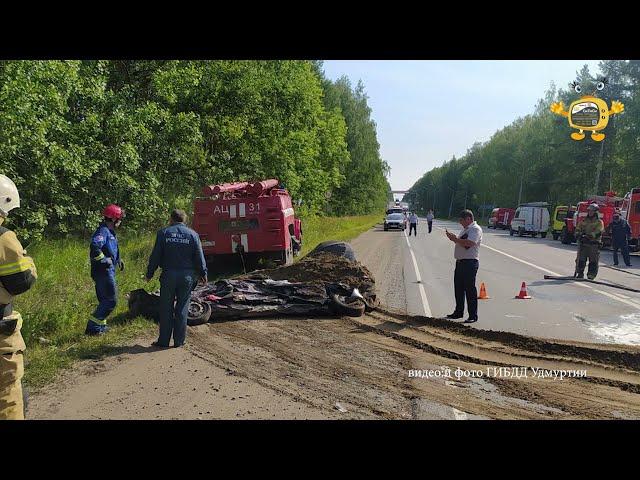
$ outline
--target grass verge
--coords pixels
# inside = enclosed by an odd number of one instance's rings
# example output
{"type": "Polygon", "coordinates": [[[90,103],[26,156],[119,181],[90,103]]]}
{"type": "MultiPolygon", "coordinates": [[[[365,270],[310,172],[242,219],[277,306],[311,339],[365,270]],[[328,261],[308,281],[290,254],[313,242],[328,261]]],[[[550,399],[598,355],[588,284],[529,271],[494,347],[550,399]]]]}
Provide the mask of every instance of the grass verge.
{"type": "MultiPolygon", "coordinates": [[[[119,236],[122,255],[127,267],[123,272],[117,271],[118,305],[108,320],[110,327],[109,333],[102,337],[85,337],[84,332],[87,320],[97,305],[88,256],[88,240],[75,239],[40,242],[29,250],[38,270],[38,279],[34,289],[16,298],[14,306],[23,316],[22,334],[27,345],[24,384],[33,391],[52,381],[60,370],[68,367],[78,360],[101,357],[141,334],[153,332],[158,327],[152,322],[140,317],[133,319],[127,318],[127,293],[142,286],[150,292],[159,288],[158,273],[150,284],[146,284],[143,279],[149,255],[153,246],[154,234],[150,233],[133,234],[124,230],[119,236]]],[[[303,219],[303,256],[320,243],[327,240],[351,240],[381,221],[382,214],[365,216],[343,217],[313,217],[303,219]]]]}

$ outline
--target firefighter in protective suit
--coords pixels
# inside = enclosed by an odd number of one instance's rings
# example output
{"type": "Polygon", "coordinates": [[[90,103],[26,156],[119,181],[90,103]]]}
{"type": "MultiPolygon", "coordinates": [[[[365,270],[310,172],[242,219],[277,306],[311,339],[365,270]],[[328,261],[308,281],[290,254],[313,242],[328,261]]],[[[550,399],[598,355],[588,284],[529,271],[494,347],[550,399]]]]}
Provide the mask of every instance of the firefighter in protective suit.
{"type": "Polygon", "coordinates": [[[37,277],[35,266],[32,259],[27,255],[14,233],[1,225],[11,210],[20,206],[20,201],[18,191],[14,183],[4,175],[0,175],[0,337],[0,420],[7,419],[24,420],[24,410],[21,380],[24,372],[23,353],[26,347],[20,332],[22,324],[22,318],[20,314],[12,309],[12,302],[15,296],[25,292],[31,288],[37,277]]]}
{"type": "Polygon", "coordinates": [[[597,204],[593,203],[588,207],[587,217],[576,226],[576,237],[578,241],[578,251],[576,261],[576,265],[575,278],[584,278],[584,270],[586,265],[587,257],[589,260],[587,278],[591,280],[596,278],[598,271],[598,265],[600,252],[599,250],[602,234],[604,230],[604,225],[598,214],[599,208],[597,204]]]}

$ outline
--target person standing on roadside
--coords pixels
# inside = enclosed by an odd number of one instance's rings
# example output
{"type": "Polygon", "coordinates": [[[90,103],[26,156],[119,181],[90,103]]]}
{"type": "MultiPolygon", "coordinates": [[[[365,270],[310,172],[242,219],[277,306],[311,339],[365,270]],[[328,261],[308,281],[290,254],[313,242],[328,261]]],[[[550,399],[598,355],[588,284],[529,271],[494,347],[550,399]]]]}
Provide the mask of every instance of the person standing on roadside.
{"type": "Polygon", "coordinates": [[[426,217],[427,218],[428,226],[428,233],[431,233],[432,231],[432,224],[434,217],[433,210],[429,210],[429,211],[426,217]]]}
{"type": "Polygon", "coordinates": [[[614,266],[618,266],[618,251],[620,248],[623,259],[626,266],[631,266],[629,248],[628,242],[631,237],[631,229],[629,223],[625,220],[621,218],[619,211],[616,211],[613,216],[613,220],[608,227],[610,231],[612,241],[612,245],[614,266]]]}
{"type": "Polygon", "coordinates": [[[98,227],[92,236],[90,246],[91,276],[94,282],[98,305],[86,325],[85,334],[90,336],[103,335],[108,331],[107,318],[115,308],[117,303],[116,267],[123,271],[125,267],[120,255],[117,237],[115,231],[120,225],[125,214],[121,206],[111,204],[103,209],[103,221],[98,227]]]}
{"type": "Polygon", "coordinates": [[[587,273],[587,278],[591,280],[595,279],[598,273],[599,268],[600,246],[604,229],[604,225],[598,214],[599,210],[598,204],[592,203],[588,208],[587,216],[576,226],[575,233],[578,243],[578,248],[576,262],[576,268],[574,276],[577,278],[584,278],[584,272],[588,258],[589,262],[587,273]]]}
{"type": "Polygon", "coordinates": [[[28,256],[14,232],[2,225],[13,209],[20,207],[20,197],[15,183],[5,175],[0,174],[0,420],[24,420],[24,407],[22,381],[24,370],[24,353],[26,346],[21,333],[23,322],[22,315],[11,306],[17,297],[32,288],[37,278],[37,271],[32,258],[28,256]]]}
{"type": "Polygon", "coordinates": [[[173,335],[174,347],[180,347],[184,344],[186,336],[187,317],[191,294],[198,281],[202,284],[207,284],[207,267],[199,236],[196,232],[186,226],[186,213],[182,210],[174,209],[170,216],[170,225],[158,231],[154,247],[149,260],[146,276],[146,282],[151,281],[158,266],[162,269],[161,275],[159,337],[152,345],[163,348],[167,348],[173,335]]]}
{"type": "Polygon", "coordinates": [[[446,236],[455,243],[454,254],[456,261],[454,276],[454,286],[456,306],[452,314],[446,316],[450,319],[458,319],[463,317],[465,300],[466,296],[469,318],[463,323],[473,323],[478,321],[476,277],[479,266],[479,249],[482,239],[482,230],[475,220],[471,210],[462,210],[459,215],[459,223],[464,227],[458,236],[446,230],[446,236]]]}
{"type": "Polygon", "coordinates": [[[414,213],[416,212],[411,212],[409,216],[409,221],[410,227],[409,236],[411,236],[411,232],[413,231],[414,232],[414,236],[417,236],[417,230],[418,216],[414,213]]]}

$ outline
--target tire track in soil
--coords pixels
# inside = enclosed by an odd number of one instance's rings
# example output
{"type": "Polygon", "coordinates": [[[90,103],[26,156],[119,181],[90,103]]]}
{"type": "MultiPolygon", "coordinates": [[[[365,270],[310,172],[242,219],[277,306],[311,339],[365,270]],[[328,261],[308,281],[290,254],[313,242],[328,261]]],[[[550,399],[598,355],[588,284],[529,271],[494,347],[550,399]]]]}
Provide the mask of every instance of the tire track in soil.
{"type": "Polygon", "coordinates": [[[262,385],[315,407],[335,412],[335,402],[341,402],[350,413],[343,418],[411,418],[411,399],[413,394],[409,379],[403,374],[409,367],[406,357],[398,353],[376,348],[354,335],[353,327],[341,320],[331,319],[297,320],[292,319],[240,321],[206,325],[194,334],[191,350],[195,355],[219,366],[231,366],[238,375],[244,376],[262,385]]]}
{"type": "MultiPolygon", "coordinates": [[[[475,382],[479,388],[484,381],[496,388],[502,399],[496,398],[495,394],[471,403],[461,399],[458,405],[448,402],[452,406],[464,411],[494,418],[640,418],[640,397],[638,388],[640,377],[638,373],[612,366],[603,369],[601,362],[588,363],[583,360],[579,363],[572,362],[571,358],[564,358],[561,366],[555,358],[550,363],[551,367],[563,369],[587,369],[587,377],[558,380],[533,378],[521,379],[487,378],[479,382],[473,379],[462,388],[467,388],[475,382]],[[519,407],[515,410],[504,405],[505,398],[519,407]],[[541,412],[535,412],[540,406],[544,407],[541,412]],[[517,400],[522,400],[527,404],[518,404],[517,400]],[[486,400],[496,404],[491,407],[486,400]],[[504,408],[494,408],[502,403],[504,408]],[[628,381],[616,380],[621,377],[628,381]]],[[[377,333],[425,352],[416,357],[425,361],[431,358],[431,365],[448,365],[452,369],[459,367],[463,369],[475,370],[487,365],[516,366],[540,366],[541,355],[528,357],[500,352],[494,355],[504,361],[489,361],[487,357],[494,347],[469,344],[463,334],[456,345],[450,334],[447,341],[455,348],[447,350],[433,346],[434,336],[422,331],[418,328],[404,325],[395,320],[395,328],[389,328],[390,317],[377,313],[349,321],[368,331],[377,333]],[[468,355],[458,354],[455,349],[467,351],[468,355]],[[510,355],[513,360],[504,362],[505,355],[510,355]],[[481,353],[480,358],[472,353],[481,353]]],[[[436,387],[439,382],[419,380],[415,383],[430,385],[424,393],[427,398],[446,402],[436,387]]],[[[606,354],[610,346],[602,346],[606,354]]],[[[512,346],[502,345],[508,349],[512,346]]]]}

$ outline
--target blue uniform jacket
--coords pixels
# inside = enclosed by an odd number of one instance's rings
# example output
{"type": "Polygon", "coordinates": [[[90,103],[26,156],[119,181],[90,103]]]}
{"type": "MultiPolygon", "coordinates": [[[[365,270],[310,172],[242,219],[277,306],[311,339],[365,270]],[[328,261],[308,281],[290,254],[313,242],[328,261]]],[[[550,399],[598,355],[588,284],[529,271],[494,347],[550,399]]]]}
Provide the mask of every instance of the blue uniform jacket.
{"type": "Polygon", "coordinates": [[[178,223],[162,229],[157,232],[155,244],[149,260],[147,271],[147,277],[151,278],[159,266],[163,271],[170,270],[193,270],[201,277],[207,275],[207,269],[200,239],[197,233],[182,223],[178,223]]]}
{"type": "Polygon", "coordinates": [[[107,227],[105,223],[101,223],[94,233],[91,240],[90,247],[91,270],[92,275],[96,273],[115,272],[115,266],[119,264],[120,259],[118,243],[115,233],[107,227]]]}
{"type": "Polygon", "coordinates": [[[626,245],[627,241],[631,236],[631,230],[630,226],[626,220],[622,219],[618,222],[613,221],[610,223],[612,242],[615,245],[626,245]]]}

